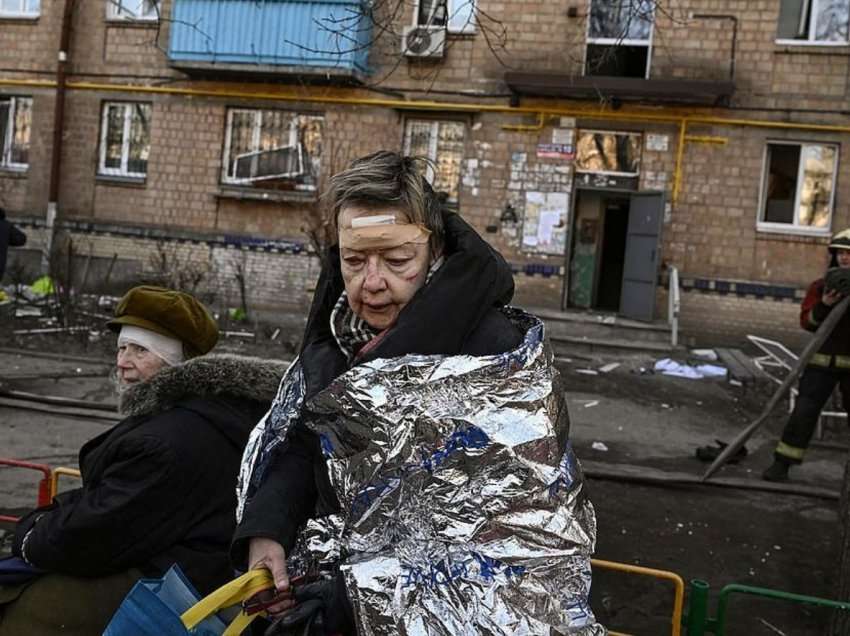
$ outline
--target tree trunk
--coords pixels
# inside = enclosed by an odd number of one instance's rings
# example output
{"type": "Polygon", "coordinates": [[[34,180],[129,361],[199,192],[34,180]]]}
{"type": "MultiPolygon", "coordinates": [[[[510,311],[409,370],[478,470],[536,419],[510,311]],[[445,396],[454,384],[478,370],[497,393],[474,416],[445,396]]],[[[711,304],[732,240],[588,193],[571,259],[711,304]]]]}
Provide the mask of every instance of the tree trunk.
{"type": "MultiPolygon", "coordinates": [[[[844,479],[842,487],[842,492],[839,510],[839,525],[840,531],[838,583],[836,591],[835,600],[845,601],[850,600],[850,458],[845,465],[844,479]]],[[[829,633],[833,636],[850,636],[850,611],[834,609],[829,633]]]]}

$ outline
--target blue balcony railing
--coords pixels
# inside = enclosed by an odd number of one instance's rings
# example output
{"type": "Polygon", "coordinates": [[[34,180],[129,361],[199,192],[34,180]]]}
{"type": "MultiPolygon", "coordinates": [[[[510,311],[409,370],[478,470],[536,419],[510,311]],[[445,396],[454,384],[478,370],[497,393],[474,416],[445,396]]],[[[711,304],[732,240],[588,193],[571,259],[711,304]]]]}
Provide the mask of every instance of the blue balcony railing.
{"type": "Polygon", "coordinates": [[[285,72],[284,66],[319,70],[333,69],[344,72],[368,72],[367,61],[373,25],[362,7],[362,0],[173,0],[169,58],[176,66],[182,63],[236,65],[274,67],[285,72]]]}

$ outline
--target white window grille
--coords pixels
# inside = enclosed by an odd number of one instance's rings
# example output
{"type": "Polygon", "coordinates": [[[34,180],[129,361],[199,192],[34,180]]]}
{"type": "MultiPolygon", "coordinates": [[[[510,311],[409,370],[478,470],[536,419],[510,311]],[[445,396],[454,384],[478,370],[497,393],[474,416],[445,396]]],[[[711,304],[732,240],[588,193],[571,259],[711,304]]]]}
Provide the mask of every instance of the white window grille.
{"type": "Polygon", "coordinates": [[[40,16],[40,0],[0,0],[0,17],[7,18],[34,18],[40,16]]]}
{"type": "Polygon", "coordinates": [[[29,163],[29,151],[31,134],[32,114],[32,97],[11,97],[9,98],[0,98],[0,148],[3,152],[0,156],[0,167],[13,170],[27,170],[29,163]]]}
{"type": "Polygon", "coordinates": [[[317,187],[321,156],[323,117],[279,110],[228,109],[222,179],[223,183],[262,188],[314,191],[317,187]]]}
{"type": "Polygon", "coordinates": [[[135,178],[146,178],[150,149],[150,135],[151,105],[147,103],[130,103],[108,102],[104,104],[102,117],[98,173],[102,175],[135,178]]]}
{"type": "Polygon", "coordinates": [[[433,27],[445,27],[449,33],[461,34],[466,33],[474,33],[476,29],[476,0],[417,0],[416,12],[416,26],[433,27]]]}
{"type": "Polygon", "coordinates": [[[787,44],[848,45],[848,23],[850,23],[850,0],[781,0],[776,42],[787,44]]]}
{"type": "Polygon", "coordinates": [[[829,234],[832,218],[838,162],[838,146],[829,144],[814,144],[778,141],[771,141],[766,146],[758,222],[758,230],[818,234],[824,235],[829,234]]]}
{"type": "Polygon", "coordinates": [[[465,126],[463,122],[442,120],[410,119],[406,121],[404,151],[406,155],[427,157],[435,164],[436,169],[428,168],[426,176],[437,192],[446,192],[449,202],[457,202],[462,163],[464,155],[464,144],[465,126]]]}
{"type": "Polygon", "coordinates": [[[126,20],[155,21],[159,20],[159,0],[106,0],[107,6],[107,18],[113,20],[126,20]]]}
{"type": "Polygon", "coordinates": [[[587,43],[585,61],[585,76],[608,76],[649,78],[654,26],[655,0],[590,0],[589,17],[587,21],[587,43]]]}

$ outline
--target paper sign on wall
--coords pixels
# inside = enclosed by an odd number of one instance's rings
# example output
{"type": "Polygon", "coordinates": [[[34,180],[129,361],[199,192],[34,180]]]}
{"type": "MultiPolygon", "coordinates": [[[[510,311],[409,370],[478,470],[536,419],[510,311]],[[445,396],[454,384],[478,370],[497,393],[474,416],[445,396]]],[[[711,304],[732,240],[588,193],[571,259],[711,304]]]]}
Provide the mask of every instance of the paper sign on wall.
{"type": "Polygon", "coordinates": [[[541,254],[560,255],[565,255],[568,227],[568,194],[561,192],[554,193],[526,192],[525,213],[524,211],[522,245],[524,250],[541,254]]]}

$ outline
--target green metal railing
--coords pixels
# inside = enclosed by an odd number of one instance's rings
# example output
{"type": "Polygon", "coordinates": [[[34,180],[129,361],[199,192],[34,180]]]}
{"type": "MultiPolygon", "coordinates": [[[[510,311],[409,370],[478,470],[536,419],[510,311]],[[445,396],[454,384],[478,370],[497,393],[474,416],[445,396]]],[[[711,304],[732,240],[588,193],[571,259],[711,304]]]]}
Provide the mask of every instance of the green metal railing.
{"type": "Polygon", "coordinates": [[[683,619],[686,629],[687,636],[703,636],[709,633],[719,636],[726,636],[726,616],[730,597],[734,594],[745,594],[769,599],[850,611],[850,602],[844,602],[759,587],[737,584],[729,584],[721,589],[718,600],[716,618],[710,618],[708,612],[708,594],[710,587],[707,582],[699,580],[691,580],[687,614],[683,619]]]}

